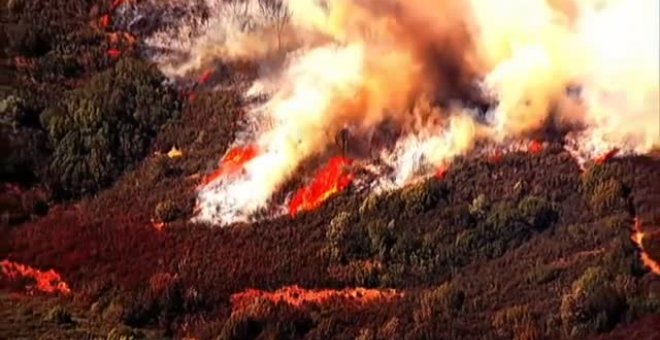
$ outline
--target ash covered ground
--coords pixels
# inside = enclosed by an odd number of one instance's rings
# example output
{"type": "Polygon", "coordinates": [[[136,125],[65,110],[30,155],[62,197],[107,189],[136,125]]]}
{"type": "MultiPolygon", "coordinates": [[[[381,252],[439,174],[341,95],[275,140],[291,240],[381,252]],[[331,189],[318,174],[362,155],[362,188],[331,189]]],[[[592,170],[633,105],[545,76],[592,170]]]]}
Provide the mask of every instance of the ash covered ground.
{"type": "Polygon", "coordinates": [[[535,146],[501,153],[466,152],[453,158],[445,170],[377,196],[359,181],[379,175],[359,167],[352,183],[312,208],[289,215],[287,204],[297,190],[310,184],[327,159],[343,154],[339,145],[303,160],[269,200],[273,204],[254,213],[251,220],[221,227],[198,221],[200,189],[217,172],[219,159],[234,147],[246,123],[245,83],[265,70],[251,61],[214,61],[211,73],[200,70],[180,79],[169,78],[152,62],[159,53],[145,43],[156,28],[175,24],[181,14],[207,17],[203,4],[170,5],[157,23],[140,16],[144,11],[161,12],[151,3],[116,2],[15,0],[2,4],[2,82],[0,86],[1,136],[0,338],[70,338],[325,339],[437,338],[456,339],[654,338],[660,331],[660,156],[657,151],[639,155],[606,157],[579,163],[562,138],[565,132],[552,129],[534,132],[535,146]]]}

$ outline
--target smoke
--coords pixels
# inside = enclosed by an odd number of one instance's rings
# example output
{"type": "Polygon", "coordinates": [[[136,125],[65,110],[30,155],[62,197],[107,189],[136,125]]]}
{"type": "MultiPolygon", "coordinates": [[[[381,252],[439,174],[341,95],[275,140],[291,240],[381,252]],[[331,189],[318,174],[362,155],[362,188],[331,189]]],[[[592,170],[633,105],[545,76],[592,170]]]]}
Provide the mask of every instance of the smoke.
{"type": "Polygon", "coordinates": [[[156,33],[146,40],[147,45],[180,46],[184,57],[172,58],[166,53],[156,59],[165,73],[178,78],[218,60],[247,59],[259,62],[273,55],[286,55],[276,71],[256,80],[249,93],[263,92],[269,96],[265,102],[249,109],[247,119],[258,122],[247,138],[236,143],[257,145],[261,153],[245,165],[245,172],[238,177],[218,180],[205,187],[200,194],[201,220],[224,224],[248,216],[266,205],[274,192],[289,178],[303,160],[326,151],[342,128],[351,127],[352,133],[369,136],[385,121],[398,125],[400,136],[393,148],[381,150],[380,158],[394,168],[392,184],[397,187],[470,151],[479,140],[501,143],[523,138],[549,124],[576,127],[567,137],[569,143],[588,156],[614,146],[633,152],[646,152],[660,142],[659,18],[658,0],[326,0],[290,0],[281,4],[275,0],[207,1],[208,20],[201,22],[185,20],[181,26],[156,33]]]}

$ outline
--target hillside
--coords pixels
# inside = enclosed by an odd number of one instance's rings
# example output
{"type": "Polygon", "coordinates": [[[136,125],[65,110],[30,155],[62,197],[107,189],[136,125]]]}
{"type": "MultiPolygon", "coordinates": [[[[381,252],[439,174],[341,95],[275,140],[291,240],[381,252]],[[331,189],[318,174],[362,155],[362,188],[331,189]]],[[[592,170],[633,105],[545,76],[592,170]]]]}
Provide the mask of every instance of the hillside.
{"type": "MultiPolygon", "coordinates": [[[[123,35],[102,21],[119,3],[80,1],[19,1],[3,3],[1,40],[10,42],[2,51],[0,98],[2,151],[0,205],[0,338],[74,338],[367,339],[496,339],[619,338],[654,339],[660,331],[660,158],[656,153],[587,161],[583,170],[554,130],[538,133],[538,147],[490,155],[474,152],[457,156],[443,173],[377,196],[355,181],[309,211],[271,216],[267,210],[261,211],[265,218],[223,226],[191,221],[198,211],[198,193],[234,143],[249,104],[240,91],[241,81],[254,78],[259,66],[249,62],[219,62],[190,82],[172,83],[139,52],[139,33],[123,35]]],[[[285,209],[292,192],[312,182],[325,160],[342,152],[332,147],[302,162],[268,202],[285,209]]]]}

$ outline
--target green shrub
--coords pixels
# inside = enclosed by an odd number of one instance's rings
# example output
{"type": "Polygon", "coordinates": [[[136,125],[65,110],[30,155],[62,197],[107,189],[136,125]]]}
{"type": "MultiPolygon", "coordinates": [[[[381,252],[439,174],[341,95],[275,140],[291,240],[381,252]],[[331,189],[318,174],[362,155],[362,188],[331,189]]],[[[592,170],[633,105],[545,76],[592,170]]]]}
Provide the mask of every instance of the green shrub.
{"type": "Polygon", "coordinates": [[[113,327],[107,335],[106,340],[131,340],[144,339],[145,337],[144,333],[126,326],[120,326],[113,327]]]}
{"type": "Polygon", "coordinates": [[[369,249],[366,233],[362,226],[357,224],[356,218],[352,213],[344,212],[340,212],[330,222],[326,230],[326,241],[325,246],[321,251],[333,262],[348,263],[350,260],[363,258],[369,255],[368,249],[369,249]]]}
{"type": "Polygon", "coordinates": [[[499,336],[520,340],[526,340],[537,339],[540,337],[540,333],[536,325],[536,319],[525,305],[506,308],[495,313],[491,325],[499,336]]]}
{"type": "Polygon", "coordinates": [[[635,297],[628,300],[628,305],[627,320],[635,320],[647,315],[660,315],[660,297],[654,296],[643,296],[641,297],[635,297]]]}
{"type": "Polygon", "coordinates": [[[157,221],[164,222],[169,222],[173,221],[182,216],[182,210],[176,204],[176,203],[171,200],[165,200],[158,203],[155,208],[155,216],[157,221]]]}
{"type": "Polygon", "coordinates": [[[545,229],[554,223],[557,219],[557,214],[550,203],[540,198],[532,196],[528,196],[521,200],[518,205],[518,208],[523,219],[530,225],[539,230],[545,229]]]}
{"type": "Polygon", "coordinates": [[[465,300],[465,294],[454,286],[452,283],[447,282],[436,288],[421,293],[418,299],[418,308],[414,311],[413,316],[416,324],[422,324],[434,321],[447,320],[457,315],[460,311],[465,300]]]}
{"type": "Polygon", "coordinates": [[[109,184],[121,174],[124,169],[133,165],[145,155],[152,140],[161,125],[177,115],[179,105],[175,92],[163,84],[164,78],[156,69],[142,62],[132,59],[122,59],[114,68],[99,74],[92,78],[86,86],[70,93],[58,104],[47,109],[42,115],[42,124],[47,131],[53,145],[54,151],[49,170],[53,186],[63,194],[81,194],[95,191],[109,184]]]}
{"type": "Polygon", "coordinates": [[[404,214],[407,216],[413,216],[429,210],[437,205],[440,197],[433,187],[427,183],[415,185],[403,188],[400,193],[400,199],[404,214]]]}
{"type": "Polygon", "coordinates": [[[53,322],[60,325],[67,324],[72,324],[73,320],[71,314],[68,310],[60,306],[56,306],[51,309],[48,312],[44,317],[44,320],[48,322],[53,322]]]}
{"type": "Polygon", "coordinates": [[[565,332],[572,337],[582,337],[595,332],[601,332],[609,330],[617,323],[625,308],[625,300],[609,281],[609,275],[602,269],[598,267],[589,267],[585,273],[572,284],[571,291],[564,295],[561,303],[560,312],[565,332]]]}
{"type": "Polygon", "coordinates": [[[612,211],[621,210],[625,211],[626,207],[625,193],[624,188],[621,182],[613,178],[610,178],[596,185],[590,198],[589,202],[594,211],[599,214],[607,213],[612,211]]]}
{"type": "Polygon", "coordinates": [[[370,248],[372,253],[376,254],[377,258],[384,259],[387,255],[389,251],[396,241],[396,237],[395,230],[396,226],[394,220],[390,220],[377,218],[368,222],[366,227],[370,243],[370,248]]]}
{"type": "Polygon", "coordinates": [[[485,214],[489,207],[489,203],[487,200],[486,196],[484,194],[480,194],[476,198],[475,197],[469,207],[469,211],[472,216],[479,218],[481,218],[485,216],[485,214]]]}
{"type": "Polygon", "coordinates": [[[553,281],[560,274],[560,270],[549,265],[538,263],[529,272],[526,277],[526,282],[531,283],[540,284],[544,284],[553,281]]]}
{"type": "Polygon", "coordinates": [[[23,100],[19,97],[12,95],[10,95],[0,100],[0,124],[4,126],[10,127],[15,130],[19,126],[20,122],[23,118],[24,109],[23,106],[24,105],[23,100]]]}
{"type": "Polygon", "coordinates": [[[50,48],[44,27],[34,18],[22,18],[20,21],[6,26],[6,34],[8,39],[7,44],[8,52],[15,55],[22,55],[30,57],[44,55],[50,48]]]}

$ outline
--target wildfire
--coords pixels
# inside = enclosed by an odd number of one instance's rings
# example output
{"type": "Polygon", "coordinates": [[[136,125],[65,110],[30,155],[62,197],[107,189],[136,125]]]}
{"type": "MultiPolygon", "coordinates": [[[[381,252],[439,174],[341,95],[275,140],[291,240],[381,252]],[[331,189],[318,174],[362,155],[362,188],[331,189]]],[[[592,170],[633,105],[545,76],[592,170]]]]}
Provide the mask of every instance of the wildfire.
{"type": "MultiPolygon", "coordinates": [[[[216,224],[230,224],[238,220],[249,220],[266,206],[306,159],[329,152],[338,132],[348,126],[356,126],[356,139],[370,139],[383,125],[396,124],[396,136],[369,154],[383,155],[392,171],[383,175],[394,178],[396,188],[411,182],[417,177],[432,175],[438,168],[484,144],[506,148],[556,124],[559,130],[578,134],[576,151],[594,153],[590,147],[596,139],[621,149],[621,154],[646,152],[660,141],[657,133],[658,89],[658,1],[574,0],[575,10],[567,10],[561,1],[529,0],[386,1],[306,0],[285,0],[287,19],[270,17],[257,0],[247,0],[239,19],[228,1],[209,0],[210,15],[202,20],[192,11],[145,39],[145,46],[154,47],[153,59],[172,80],[196,73],[193,88],[210,80],[215,71],[208,69],[218,62],[249,61],[261,66],[275,54],[285,57],[251,84],[240,82],[236,88],[246,89],[245,131],[241,131],[239,143],[259,146],[259,154],[245,166],[245,175],[201,188],[198,198],[200,209],[197,219],[216,224]],[[397,144],[410,139],[410,148],[397,153],[397,144]]],[[[314,208],[352,181],[328,169],[336,177],[317,181],[296,193],[289,209],[291,215],[314,208]]],[[[536,154],[543,153],[543,145],[535,140],[518,150],[536,154]]],[[[203,182],[208,184],[227,172],[224,166],[203,182]]],[[[486,158],[494,164],[502,162],[502,152],[498,151],[486,158]]],[[[613,154],[595,163],[606,162],[613,154]]]]}
{"type": "Polygon", "coordinates": [[[216,171],[204,178],[203,185],[206,185],[221,177],[234,174],[241,170],[244,164],[256,157],[258,154],[258,150],[256,146],[247,146],[245,147],[237,147],[229,150],[219,163],[219,167],[216,171]]]}
{"type": "Polygon", "coordinates": [[[18,281],[26,279],[34,280],[35,283],[26,286],[26,290],[31,294],[37,291],[45,293],[59,293],[65,295],[69,294],[70,290],[66,282],[64,282],[59,274],[52,269],[44,272],[25,265],[12,262],[8,260],[4,260],[0,262],[0,273],[9,281],[18,281]]]}
{"type": "Polygon", "coordinates": [[[325,289],[319,290],[308,290],[295,285],[284,287],[274,292],[266,292],[254,289],[250,289],[239,293],[233,294],[230,299],[233,312],[243,310],[258,298],[265,298],[273,302],[284,302],[294,307],[298,308],[305,304],[314,304],[319,305],[327,302],[332,299],[340,299],[348,303],[355,305],[362,305],[378,301],[389,300],[403,296],[403,294],[390,289],[388,290],[368,289],[359,287],[350,289],[338,290],[325,289]]]}
{"type": "Polygon", "coordinates": [[[351,164],[351,160],[338,156],[330,159],[326,165],[318,172],[316,176],[310,184],[296,192],[291,201],[289,208],[291,216],[295,216],[299,212],[312,210],[316,209],[331,196],[344,190],[351,184],[352,176],[345,168],[351,164]]]}
{"type": "Polygon", "coordinates": [[[641,252],[640,256],[642,263],[654,273],[660,276],[660,263],[656,260],[652,259],[649,255],[645,250],[643,241],[645,236],[645,234],[642,229],[641,223],[639,219],[635,217],[633,227],[633,233],[631,236],[632,241],[637,245],[641,252]]]}

